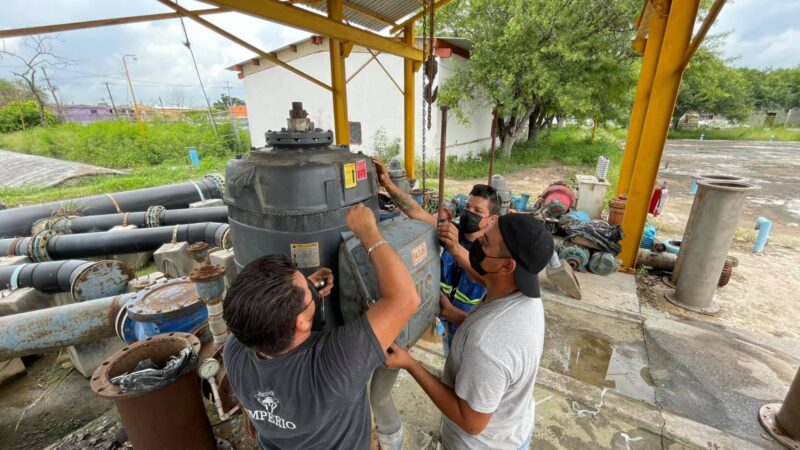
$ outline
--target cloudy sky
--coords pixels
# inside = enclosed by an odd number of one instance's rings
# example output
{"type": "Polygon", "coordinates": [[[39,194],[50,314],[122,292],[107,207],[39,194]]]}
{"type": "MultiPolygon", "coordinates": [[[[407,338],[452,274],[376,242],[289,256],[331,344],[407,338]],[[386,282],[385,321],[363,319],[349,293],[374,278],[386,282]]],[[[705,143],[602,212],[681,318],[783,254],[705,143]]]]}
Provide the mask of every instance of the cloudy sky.
{"type": "MultiPolygon", "coordinates": [[[[54,43],[56,53],[72,60],[73,64],[65,69],[48,71],[64,103],[94,103],[108,100],[105,82],[109,84],[115,103],[130,103],[130,95],[125,81],[121,57],[126,54],[137,54],[138,61],[129,61],[129,68],[134,81],[138,100],[148,104],[157,104],[160,98],[167,106],[182,96],[187,104],[199,105],[203,101],[189,53],[183,45],[183,34],[179,20],[170,20],[65,32],[58,34],[60,41],[54,43]]],[[[738,66],[763,67],[794,67],[800,63],[800,0],[729,0],[711,33],[731,32],[722,50],[738,66]]],[[[168,12],[167,8],[151,0],[3,0],[3,10],[0,25],[3,29],[122,16],[168,12]]],[[[189,20],[185,20],[188,33],[203,78],[213,102],[225,90],[227,81],[234,96],[243,97],[241,82],[226,67],[252,56],[250,52],[189,20]]],[[[268,51],[305,37],[308,33],[234,13],[206,16],[209,21],[268,51]]],[[[17,63],[11,58],[0,59],[0,77],[11,78],[17,63]]],[[[21,39],[5,39],[5,47],[10,50],[23,49],[21,39]]],[[[206,6],[185,0],[180,5],[190,8],[206,6]]]]}

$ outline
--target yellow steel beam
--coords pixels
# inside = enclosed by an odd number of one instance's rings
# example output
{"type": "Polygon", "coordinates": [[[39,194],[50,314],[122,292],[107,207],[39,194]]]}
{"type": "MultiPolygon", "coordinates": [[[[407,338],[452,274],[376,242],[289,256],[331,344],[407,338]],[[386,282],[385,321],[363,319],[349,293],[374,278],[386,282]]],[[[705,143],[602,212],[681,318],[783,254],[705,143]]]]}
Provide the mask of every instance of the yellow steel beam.
{"type": "Polygon", "coordinates": [[[372,33],[314,13],[276,0],[207,0],[208,2],[246,14],[254,16],[315,33],[326,35],[339,41],[351,41],[359,45],[394,55],[422,62],[422,52],[416,48],[395,40],[372,33]]]}
{"type": "MultiPolygon", "coordinates": [[[[336,143],[342,145],[350,145],[350,138],[347,103],[347,98],[345,68],[345,56],[343,53],[342,42],[338,39],[330,37],[329,44],[330,62],[335,135],[336,143]]],[[[341,22],[343,19],[343,0],[327,0],[327,6],[328,16],[332,21],[341,22]]]]}
{"type": "MultiPolygon", "coordinates": [[[[393,34],[398,32],[402,30],[409,24],[413,24],[425,14],[424,7],[423,10],[419,12],[410,18],[399,24],[391,28],[390,33],[393,34]]],[[[433,10],[435,11],[451,2],[453,0],[440,0],[434,4],[433,10]]]]}
{"type": "MultiPolygon", "coordinates": [[[[404,95],[404,162],[407,178],[411,179],[415,178],[415,73],[414,62],[408,59],[404,59],[404,87],[403,91],[404,95]]],[[[403,40],[407,45],[411,46],[415,44],[414,30],[415,24],[412,22],[404,26],[403,40]]]]}
{"type": "Polygon", "coordinates": [[[685,55],[683,60],[682,69],[685,70],[692,58],[703,41],[710,28],[713,24],[725,3],[726,3],[726,0],[716,0],[712,5],[709,10],[695,37],[693,38],[685,55]]]}
{"type": "Polygon", "coordinates": [[[635,266],[637,254],[648,212],[649,205],[656,180],[682,76],[682,64],[692,36],[693,27],[699,6],[699,0],[673,0],[668,18],[654,78],[651,94],[644,121],[638,151],[628,194],[628,198],[622,225],[625,236],[621,243],[622,249],[620,256],[623,261],[623,267],[631,269],[635,266]]]}
{"type": "MultiPolygon", "coordinates": [[[[175,13],[163,13],[157,14],[133,16],[116,18],[94,20],[61,24],[2,30],[0,30],[0,39],[24,36],[91,28],[109,26],[131,23],[135,23],[179,18],[181,14],[175,13]]],[[[226,12],[223,8],[210,8],[191,11],[193,14],[202,15],[214,14],[226,12]]]]}
{"type": "Polygon", "coordinates": [[[253,52],[275,64],[286,69],[299,76],[327,90],[332,90],[331,86],[282,61],[273,55],[258,48],[200,17],[193,12],[185,9],[169,0],[156,0],[159,2],[173,9],[179,14],[187,17],[209,29],[253,52]]]}
{"type": "Polygon", "coordinates": [[[616,189],[616,195],[626,194],[628,191],[636,159],[646,113],[651,94],[656,67],[662,45],[663,36],[666,25],[666,18],[655,13],[650,19],[649,35],[646,41],[645,49],[641,67],[639,80],[635,95],[619,177],[616,189]]]}
{"type": "Polygon", "coordinates": [[[375,58],[375,60],[387,76],[395,86],[401,94],[402,96],[403,92],[403,89],[402,89],[394,78],[377,57],[377,54],[372,51],[373,50],[368,49],[368,50],[375,58]]]}

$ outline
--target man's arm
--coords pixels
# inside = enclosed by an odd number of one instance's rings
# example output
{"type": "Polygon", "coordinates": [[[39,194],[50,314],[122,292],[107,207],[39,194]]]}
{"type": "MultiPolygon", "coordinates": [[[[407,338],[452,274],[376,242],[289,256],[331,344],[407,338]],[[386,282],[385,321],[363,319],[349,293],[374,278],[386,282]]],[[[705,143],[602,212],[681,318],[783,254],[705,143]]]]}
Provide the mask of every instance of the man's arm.
{"type": "Polygon", "coordinates": [[[420,304],[420,300],[410,273],[401,259],[389,243],[380,243],[384,240],[378,229],[373,212],[361,204],[349,211],[347,218],[348,227],[356,234],[365,249],[372,249],[369,256],[376,273],[381,297],[367,312],[367,319],[382,348],[387,350],[400,333],[420,304]]]}
{"type": "Polygon", "coordinates": [[[422,221],[436,226],[436,218],[427,212],[407,194],[403,192],[392,182],[389,176],[388,171],[381,161],[375,158],[372,158],[377,174],[379,183],[384,187],[391,197],[397,207],[410,218],[422,221]]]}
{"type": "Polygon", "coordinates": [[[455,307],[450,300],[450,299],[440,292],[440,316],[448,322],[459,327],[466,318],[468,313],[467,312],[455,307]]]}
{"type": "Polygon", "coordinates": [[[386,362],[386,366],[406,369],[418,383],[442,413],[444,415],[466,432],[472,435],[476,435],[483,431],[493,414],[489,413],[481,413],[472,409],[466,401],[458,397],[453,389],[440,381],[409,355],[407,351],[393,344],[386,362]]]}

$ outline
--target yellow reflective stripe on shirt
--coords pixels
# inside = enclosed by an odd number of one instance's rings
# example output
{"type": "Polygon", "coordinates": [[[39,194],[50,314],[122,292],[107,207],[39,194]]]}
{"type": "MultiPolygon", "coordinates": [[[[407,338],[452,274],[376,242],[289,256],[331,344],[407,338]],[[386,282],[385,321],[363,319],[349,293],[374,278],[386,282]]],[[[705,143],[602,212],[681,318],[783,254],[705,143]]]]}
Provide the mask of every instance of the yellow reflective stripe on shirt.
{"type": "Polygon", "coordinates": [[[453,291],[453,287],[452,286],[440,281],[440,287],[441,289],[445,294],[449,296],[452,292],[453,291]]]}
{"type": "Polygon", "coordinates": [[[471,299],[457,289],[456,288],[454,298],[459,301],[470,304],[476,304],[480,302],[481,298],[473,299],[471,299]]]}

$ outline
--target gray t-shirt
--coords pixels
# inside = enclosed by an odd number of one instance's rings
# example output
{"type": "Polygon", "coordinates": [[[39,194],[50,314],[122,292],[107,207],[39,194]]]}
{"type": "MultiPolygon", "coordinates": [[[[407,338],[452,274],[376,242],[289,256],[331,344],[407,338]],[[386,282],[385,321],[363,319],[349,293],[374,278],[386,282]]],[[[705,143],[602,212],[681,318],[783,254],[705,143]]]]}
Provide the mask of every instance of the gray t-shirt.
{"type": "Polygon", "coordinates": [[[245,346],[233,336],[229,336],[225,346],[223,358],[231,387],[257,431],[257,439],[260,449],[370,449],[370,412],[367,397],[367,382],[374,370],[384,362],[386,356],[364,314],[357,319],[326,333],[313,333],[309,339],[285,354],[266,360],[258,358],[254,351],[245,346]]]}
{"type": "Polygon", "coordinates": [[[518,449],[533,432],[535,409],[533,394],[535,379],[542,353],[544,336],[544,313],[541,299],[527,297],[519,292],[487,303],[480,303],[470,313],[454,335],[450,352],[444,368],[442,381],[454,389],[458,397],[466,401],[474,411],[493,414],[485,429],[478,435],[472,436],[445,417],[442,429],[442,443],[446,449],[518,449]]]}

